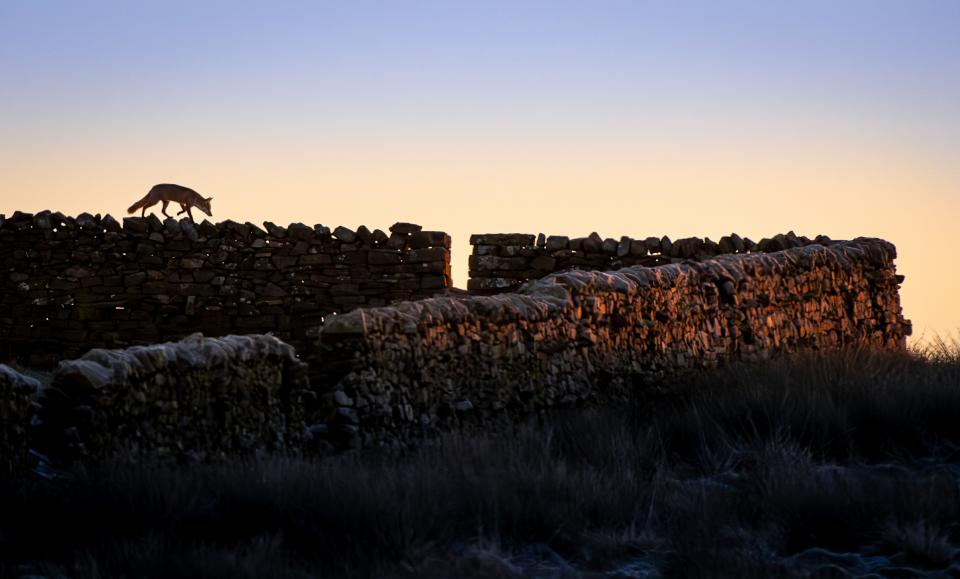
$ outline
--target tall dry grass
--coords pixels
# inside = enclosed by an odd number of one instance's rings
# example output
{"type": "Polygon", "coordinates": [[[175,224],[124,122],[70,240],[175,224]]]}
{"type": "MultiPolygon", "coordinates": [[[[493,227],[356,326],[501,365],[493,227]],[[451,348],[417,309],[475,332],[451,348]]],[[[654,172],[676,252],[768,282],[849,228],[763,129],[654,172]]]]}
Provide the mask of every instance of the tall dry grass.
{"type": "Polygon", "coordinates": [[[0,578],[28,572],[53,577],[346,577],[582,576],[593,571],[624,576],[772,576],[836,568],[864,572],[956,572],[960,537],[960,348],[955,341],[939,341],[920,351],[898,354],[861,350],[805,355],[753,365],[736,364],[682,379],[640,406],[560,411],[490,435],[453,435],[405,454],[367,452],[316,461],[285,457],[173,468],[116,466],[78,472],[66,481],[4,481],[0,499],[0,578]]]}

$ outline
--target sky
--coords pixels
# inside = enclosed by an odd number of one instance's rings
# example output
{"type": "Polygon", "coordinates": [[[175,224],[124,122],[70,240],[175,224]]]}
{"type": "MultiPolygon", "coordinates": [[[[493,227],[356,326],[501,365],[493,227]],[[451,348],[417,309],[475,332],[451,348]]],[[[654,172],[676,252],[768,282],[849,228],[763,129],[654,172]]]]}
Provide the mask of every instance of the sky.
{"type": "Polygon", "coordinates": [[[0,0],[0,213],[49,209],[75,215],[85,211],[120,216],[155,183],[173,181],[212,197],[216,220],[380,227],[407,220],[452,234],[454,283],[465,286],[470,233],[503,232],[648,237],[720,236],[734,232],[755,239],[793,230],[799,235],[880,236],[898,245],[903,307],[919,340],[955,335],[960,329],[960,275],[953,255],[960,214],[960,4],[957,0],[703,1],[521,0],[441,1],[0,0]]]}

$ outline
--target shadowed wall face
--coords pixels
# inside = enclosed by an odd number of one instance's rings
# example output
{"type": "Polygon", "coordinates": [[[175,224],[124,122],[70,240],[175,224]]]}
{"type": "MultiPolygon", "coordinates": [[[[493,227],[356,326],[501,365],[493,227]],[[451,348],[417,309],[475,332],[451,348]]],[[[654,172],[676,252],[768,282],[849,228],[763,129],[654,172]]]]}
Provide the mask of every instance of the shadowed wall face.
{"type": "Polygon", "coordinates": [[[64,358],[78,356],[93,347],[115,347],[175,340],[196,331],[212,336],[273,332],[295,346],[304,346],[308,330],[322,324],[325,316],[363,306],[379,306],[395,301],[430,296],[450,287],[450,237],[443,232],[423,231],[417,225],[396,223],[389,234],[380,230],[312,227],[297,223],[283,228],[267,222],[266,231],[250,223],[193,224],[189,220],[125,218],[122,225],[108,215],[102,219],[85,213],[75,219],[45,212],[34,215],[19,213],[0,219],[0,355],[34,365],[51,365],[64,358]]]}

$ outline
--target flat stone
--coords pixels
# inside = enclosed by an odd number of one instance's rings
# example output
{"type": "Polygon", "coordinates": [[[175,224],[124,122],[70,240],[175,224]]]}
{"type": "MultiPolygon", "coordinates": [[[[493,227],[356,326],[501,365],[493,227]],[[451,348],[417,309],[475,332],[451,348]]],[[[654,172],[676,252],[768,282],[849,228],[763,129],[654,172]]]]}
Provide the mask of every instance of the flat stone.
{"type": "Polygon", "coordinates": [[[546,247],[547,251],[555,251],[567,249],[569,247],[570,241],[569,237],[565,236],[552,235],[546,238],[546,247]]]}
{"type": "Polygon", "coordinates": [[[127,217],[123,219],[123,230],[139,234],[145,234],[149,231],[149,227],[145,219],[138,217],[127,217]]]}
{"type": "Polygon", "coordinates": [[[472,234],[469,241],[471,245],[476,245],[480,244],[487,245],[500,245],[533,246],[535,243],[535,236],[531,234],[513,233],[500,233],[496,234],[472,234]]]}
{"type": "Polygon", "coordinates": [[[415,224],[403,222],[398,222],[389,227],[389,231],[393,233],[405,235],[416,233],[422,230],[422,226],[415,224]]]}

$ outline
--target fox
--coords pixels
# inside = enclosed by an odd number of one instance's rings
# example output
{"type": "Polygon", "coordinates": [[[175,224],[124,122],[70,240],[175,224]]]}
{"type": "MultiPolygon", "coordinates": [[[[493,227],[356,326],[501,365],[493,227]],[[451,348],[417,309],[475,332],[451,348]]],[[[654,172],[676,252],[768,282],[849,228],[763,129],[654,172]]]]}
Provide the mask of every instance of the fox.
{"type": "Polygon", "coordinates": [[[191,207],[196,207],[209,216],[212,216],[211,207],[212,197],[203,197],[193,189],[175,184],[158,184],[153,186],[144,197],[128,208],[128,214],[133,214],[138,209],[142,209],[141,217],[145,216],[146,209],[162,201],[161,212],[167,217],[172,217],[165,212],[170,201],[179,203],[182,209],[176,215],[185,213],[189,216],[190,220],[194,221],[191,211],[191,207]]]}

